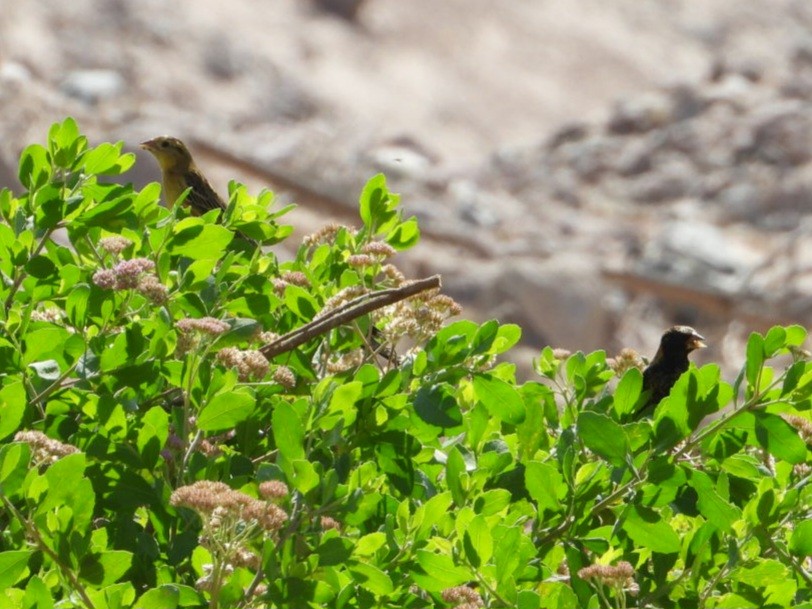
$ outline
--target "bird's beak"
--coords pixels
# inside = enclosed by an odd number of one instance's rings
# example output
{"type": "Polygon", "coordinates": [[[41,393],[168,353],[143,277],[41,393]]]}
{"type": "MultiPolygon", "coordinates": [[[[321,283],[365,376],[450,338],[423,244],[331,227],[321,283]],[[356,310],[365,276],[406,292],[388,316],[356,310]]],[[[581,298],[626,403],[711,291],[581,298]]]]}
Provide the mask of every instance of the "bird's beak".
{"type": "Polygon", "coordinates": [[[704,337],[695,332],[691,337],[691,338],[688,344],[690,350],[694,350],[708,347],[707,346],[704,337]]]}
{"type": "Polygon", "coordinates": [[[148,151],[152,151],[156,149],[156,144],[154,139],[150,140],[148,140],[141,143],[139,145],[140,148],[148,151]]]}

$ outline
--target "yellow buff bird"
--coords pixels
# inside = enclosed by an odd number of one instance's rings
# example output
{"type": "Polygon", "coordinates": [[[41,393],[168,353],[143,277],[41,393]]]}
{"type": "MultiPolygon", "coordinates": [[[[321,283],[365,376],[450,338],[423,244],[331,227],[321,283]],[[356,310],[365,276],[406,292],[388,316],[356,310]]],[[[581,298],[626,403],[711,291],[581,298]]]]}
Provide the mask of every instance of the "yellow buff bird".
{"type": "MultiPolygon", "coordinates": [[[[213,209],[217,209],[224,212],[227,206],[197,167],[186,145],[176,137],[160,136],[139,144],[141,148],[151,153],[157,160],[162,172],[164,194],[167,205],[170,210],[188,187],[190,191],[184,202],[190,209],[193,215],[201,215],[213,209]]],[[[255,241],[241,233],[238,233],[245,239],[256,245],[255,241]]]]}

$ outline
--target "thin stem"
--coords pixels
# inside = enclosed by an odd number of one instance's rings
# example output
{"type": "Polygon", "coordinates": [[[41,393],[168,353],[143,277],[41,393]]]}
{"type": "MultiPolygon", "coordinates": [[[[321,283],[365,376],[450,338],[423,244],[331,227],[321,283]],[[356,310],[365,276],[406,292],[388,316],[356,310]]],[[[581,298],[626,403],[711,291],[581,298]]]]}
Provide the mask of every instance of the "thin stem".
{"type": "Polygon", "coordinates": [[[704,609],[706,605],[707,600],[713,592],[719,582],[727,572],[727,565],[723,565],[714,577],[705,588],[700,595],[698,609],[704,609]]]}
{"type": "Polygon", "coordinates": [[[57,567],[62,575],[66,577],[72,589],[77,592],[88,609],[95,609],[95,606],[90,598],[81,582],[75,573],[61,562],[58,556],[44,541],[37,530],[15,507],[5,496],[0,495],[0,498],[5,506],[23,526],[27,534],[34,542],[38,549],[48,556],[57,567]]]}
{"type": "Polygon", "coordinates": [[[764,538],[766,542],[770,547],[776,553],[785,561],[790,563],[794,569],[801,577],[806,582],[807,586],[812,586],[812,575],[805,570],[802,565],[798,562],[796,557],[786,552],[775,543],[769,531],[765,531],[764,538]]]}
{"type": "MultiPolygon", "coordinates": [[[[27,274],[21,269],[19,274],[15,278],[4,305],[6,313],[8,313],[13,302],[14,296],[27,276],[27,274]]],[[[53,232],[58,227],[53,227],[46,230],[29,257],[30,260],[39,254],[43,248],[53,232]]]]}
{"type": "Polygon", "coordinates": [[[79,359],[67,368],[65,372],[61,374],[59,378],[52,383],[38,394],[31,398],[30,403],[39,405],[43,400],[52,394],[56,390],[63,388],[65,380],[75,369],[79,363],[79,359]]]}

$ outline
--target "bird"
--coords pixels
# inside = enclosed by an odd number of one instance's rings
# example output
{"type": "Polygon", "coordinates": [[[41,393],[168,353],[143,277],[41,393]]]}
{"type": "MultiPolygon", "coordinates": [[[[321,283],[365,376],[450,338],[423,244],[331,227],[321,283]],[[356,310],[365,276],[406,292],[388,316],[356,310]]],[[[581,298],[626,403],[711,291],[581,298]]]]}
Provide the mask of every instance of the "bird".
{"type": "MultiPolygon", "coordinates": [[[[187,146],[179,138],[167,136],[159,136],[141,143],[140,147],[153,155],[159,164],[162,174],[163,188],[167,206],[171,209],[186,190],[191,189],[183,203],[188,207],[193,215],[198,216],[213,210],[225,211],[227,206],[198,168],[187,146]]],[[[257,246],[256,241],[237,231],[245,240],[257,246]]]]}
{"type": "Polygon", "coordinates": [[[635,413],[634,418],[638,419],[650,416],[660,401],[670,393],[672,387],[683,373],[688,370],[689,364],[688,356],[692,351],[706,347],[705,339],[691,327],[678,325],[670,328],[662,335],[659,347],[654,357],[643,372],[643,391],[648,393],[648,399],[635,413]]]}

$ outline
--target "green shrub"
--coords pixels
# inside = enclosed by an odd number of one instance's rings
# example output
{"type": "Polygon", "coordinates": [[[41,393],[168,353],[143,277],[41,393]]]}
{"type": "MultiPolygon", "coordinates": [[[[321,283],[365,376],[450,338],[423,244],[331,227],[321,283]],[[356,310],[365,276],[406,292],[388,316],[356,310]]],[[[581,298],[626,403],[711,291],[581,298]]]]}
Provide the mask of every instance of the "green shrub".
{"type": "Polygon", "coordinates": [[[177,607],[517,607],[521,609],[597,607],[809,607],[812,538],[809,454],[812,372],[801,326],[779,327],[750,337],[743,370],[732,386],[721,379],[718,366],[691,367],[649,420],[630,422],[643,383],[639,369],[623,359],[607,362],[604,352],[566,354],[545,347],[535,364],[539,380],[517,383],[514,366],[498,359],[519,341],[520,328],[495,322],[445,321],[458,307],[433,289],[347,319],[351,306],[410,285],[386,258],[418,243],[415,219],[404,219],[382,176],[373,177],[360,195],[360,229],[332,226],[304,239],[293,260],[280,262],[269,246],[289,238],[292,228],[277,223],[289,208],[274,210],[271,192],[253,196],[233,182],[222,224],[211,214],[196,218],[160,207],[157,183],[139,191],[107,179],[125,172],[135,160],[115,143],[90,147],[71,118],[50,130],[47,146],[31,145],[21,155],[19,176],[25,193],[0,192],[0,501],[0,607],[172,608],[177,607]],[[236,228],[263,243],[263,251],[233,238],[236,228]],[[339,326],[322,326],[322,320],[341,315],[339,326]]]}

